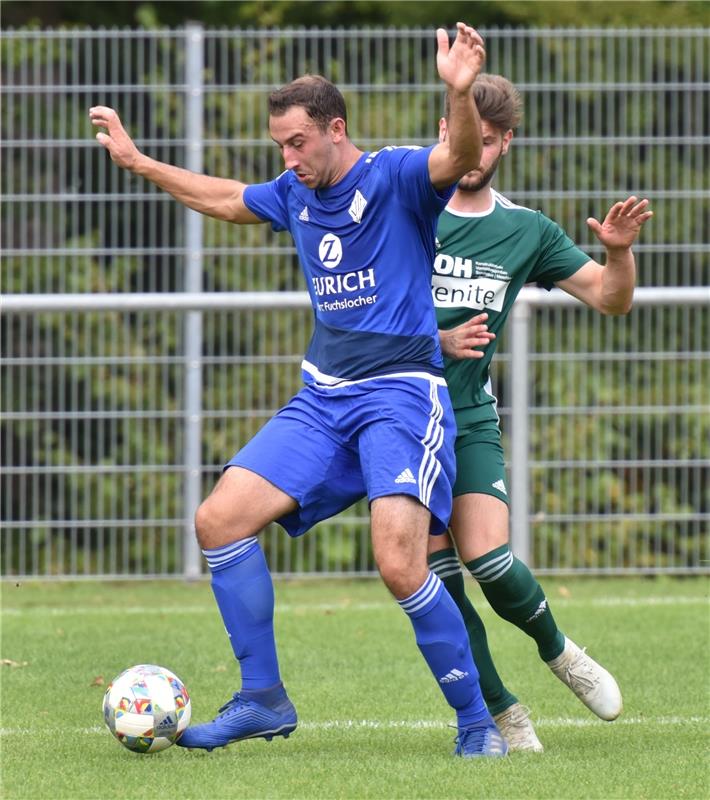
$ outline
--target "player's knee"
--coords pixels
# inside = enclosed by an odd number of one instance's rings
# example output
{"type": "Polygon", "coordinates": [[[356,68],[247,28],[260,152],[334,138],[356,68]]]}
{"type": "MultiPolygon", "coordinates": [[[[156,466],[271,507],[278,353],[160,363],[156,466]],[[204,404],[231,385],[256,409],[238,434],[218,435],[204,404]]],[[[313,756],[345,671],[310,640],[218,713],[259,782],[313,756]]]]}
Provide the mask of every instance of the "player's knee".
{"type": "Polygon", "coordinates": [[[195,529],[198,542],[203,549],[207,549],[219,547],[241,538],[241,527],[239,523],[240,515],[231,508],[228,513],[209,497],[198,507],[195,517],[195,529]]]}
{"type": "Polygon", "coordinates": [[[403,599],[412,595],[421,587],[426,579],[428,572],[426,564],[414,564],[408,559],[398,554],[378,558],[378,569],[383,581],[392,594],[399,600],[403,599]]]}
{"type": "Polygon", "coordinates": [[[195,529],[198,542],[202,548],[209,548],[211,545],[214,517],[210,510],[209,506],[207,502],[203,502],[198,508],[195,515],[195,529]]]}

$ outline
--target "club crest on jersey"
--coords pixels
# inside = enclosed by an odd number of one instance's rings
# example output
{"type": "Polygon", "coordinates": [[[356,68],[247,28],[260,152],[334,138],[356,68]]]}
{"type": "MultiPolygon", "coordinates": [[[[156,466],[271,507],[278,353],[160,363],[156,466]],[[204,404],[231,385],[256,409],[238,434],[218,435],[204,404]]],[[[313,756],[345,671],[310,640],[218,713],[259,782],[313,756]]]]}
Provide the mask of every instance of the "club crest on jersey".
{"type": "Polygon", "coordinates": [[[338,266],[342,258],[343,253],[341,240],[335,234],[329,233],[323,236],[319,245],[319,257],[323,266],[329,269],[333,269],[338,266]]]}
{"type": "Polygon", "coordinates": [[[349,209],[349,213],[354,222],[359,223],[361,222],[365,207],[368,204],[366,199],[359,190],[356,190],[353,200],[349,209]]]}

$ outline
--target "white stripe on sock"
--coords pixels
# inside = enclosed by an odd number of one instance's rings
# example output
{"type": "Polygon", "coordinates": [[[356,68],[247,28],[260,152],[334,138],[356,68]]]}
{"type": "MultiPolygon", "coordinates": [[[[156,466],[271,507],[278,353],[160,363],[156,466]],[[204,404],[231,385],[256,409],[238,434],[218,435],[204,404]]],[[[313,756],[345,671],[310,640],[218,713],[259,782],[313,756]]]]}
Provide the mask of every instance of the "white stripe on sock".
{"type": "Polygon", "coordinates": [[[218,548],[208,549],[203,549],[202,552],[209,566],[212,568],[223,565],[244,553],[255,545],[258,541],[257,537],[250,537],[218,548]]]}
{"type": "Polygon", "coordinates": [[[491,582],[499,578],[513,566],[513,554],[508,550],[507,552],[497,557],[476,570],[471,570],[472,575],[478,582],[491,582]]]}
{"type": "Polygon", "coordinates": [[[442,579],[456,575],[462,574],[462,570],[458,567],[453,567],[449,569],[442,569],[438,568],[434,570],[437,575],[442,579]]]}
{"type": "Polygon", "coordinates": [[[409,616],[425,606],[433,599],[442,584],[438,576],[434,573],[430,572],[422,587],[409,597],[397,602],[409,616]]]}
{"type": "Polygon", "coordinates": [[[430,569],[441,578],[447,577],[462,573],[460,562],[457,557],[448,557],[430,565],[430,569]]]}

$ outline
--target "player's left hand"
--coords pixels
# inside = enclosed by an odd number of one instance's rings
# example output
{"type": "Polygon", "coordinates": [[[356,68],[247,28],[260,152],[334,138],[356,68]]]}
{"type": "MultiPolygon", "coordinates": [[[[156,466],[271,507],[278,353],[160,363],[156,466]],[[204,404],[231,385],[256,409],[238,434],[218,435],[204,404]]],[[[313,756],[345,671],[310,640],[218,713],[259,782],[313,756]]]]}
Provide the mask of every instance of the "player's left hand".
{"type": "Polygon", "coordinates": [[[476,30],[462,22],[458,22],[456,39],[450,47],[448,34],[446,30],[442,28],[437,29],[437,67],[440,78],[453,90],[464,93],[469,90],[482,68],[486,57],[483,40],[476,30]]]}
{"type": "Polygon", "coordinates": [[[644,223],[653,216],[653,212],[647,209],[649,202],[646,198],[638,202],[637,196],[631,196],[624,201],[615,203],[608,212],[603,222],[591,218],[587,219],[587,224],[607,250],[626,250],[631,247],[644,223]]]}
{"type": "Polygon", "coordinates": [[[481,313],[458,326],[448,330],[439,330],[440,343],[443,354],[450,358],[459,360],[464,359],[479,359],[484,356],[484,352],[474,348],[488,345],[496,337],[494,333],[489,332],[485,323],[488,318],[487,313],[481,313]]]}

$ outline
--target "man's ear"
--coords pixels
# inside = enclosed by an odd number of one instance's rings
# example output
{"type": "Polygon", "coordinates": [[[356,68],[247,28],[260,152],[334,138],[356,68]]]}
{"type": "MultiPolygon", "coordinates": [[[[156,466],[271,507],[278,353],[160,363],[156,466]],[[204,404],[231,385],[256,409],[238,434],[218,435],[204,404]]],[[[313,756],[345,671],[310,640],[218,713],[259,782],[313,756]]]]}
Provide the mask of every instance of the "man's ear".
{"type": "Polygon", "coordinates": [[[347,137],[347,129],[345,121],[339,117],[331,119],[329,128],[333,141],[337,143],[347,137]]]}
{"type": "Polygon", "coordinates": [[[439,121],[439,143],[443,143],[445,141],[447,133],[447,126],[446,119],[442,117],[439,121]]]}
{"type": "Polygon", "coordinates": [[[514,135],[513,129],[509,129],[503,136],[501,151],[501,155],[507,155],[511,141],[514,135]]]}

